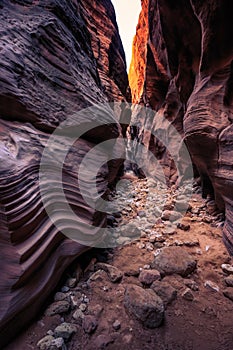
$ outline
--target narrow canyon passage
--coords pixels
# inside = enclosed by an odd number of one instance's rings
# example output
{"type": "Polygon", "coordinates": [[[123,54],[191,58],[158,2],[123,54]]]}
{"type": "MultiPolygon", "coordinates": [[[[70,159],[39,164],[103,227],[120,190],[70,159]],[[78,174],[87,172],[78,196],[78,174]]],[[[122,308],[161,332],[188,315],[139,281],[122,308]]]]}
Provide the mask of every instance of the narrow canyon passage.
{"type": "Polygon", "coordinates": [[[175,2],[171,0],[141,0],[134,6],[121,0],[39,0],[3,0],[0,5],[0,160],[0,348],[7,350],[77,350],[111,349],[206,350],[232,350],[233,338],[233,183],[232,160],[233,62],[231,2],[214,0],[204,4],[193,0],[175,2]],[[131,47],[128,30],[120,26],[119,3],[124,5],[123,14],[127,24],[136,33],[131,47]],[[137,24],[130,23],[139,16],[137,24]]]}
{"type": "MultiPolygon", "coordinates": [[[[231,350],[233,337],[232,330],[233,319],[232,310],[233,294],[232,296],[233,277],[232,262],[222,242],[221,232],[222,216],[214,212],[215,207],[211,201],[206,202],[201,198],[199,185],[195,185],[187,213],[179,223],[169,224],[169,218],[173,200],[177,197],[177,191],[169,189],[164,185],[153,180],[139,179],[129,173],[121,183],[112,199],[116,207],[125,209],[115,217],[109,215],[109,230],[112,230],[112,238],[116,240],[120,247],[111,249],[97,249],[81,258],[68,269],[46,308],[40,316],[18,339],[6,348],[6,350],[26,349],[49,349],[56,345],[58,349],[84,349],[91,350],[107,348],[112,349],[170,349],[231,350]],[[161,210],[161,204],[165,200],[167,204],[163,213],[156,223],[154,219],[161,210]]],[[[181,196],[180,206],[186,207],[186,193],[190,184],[179,189],[181,196]]]]}

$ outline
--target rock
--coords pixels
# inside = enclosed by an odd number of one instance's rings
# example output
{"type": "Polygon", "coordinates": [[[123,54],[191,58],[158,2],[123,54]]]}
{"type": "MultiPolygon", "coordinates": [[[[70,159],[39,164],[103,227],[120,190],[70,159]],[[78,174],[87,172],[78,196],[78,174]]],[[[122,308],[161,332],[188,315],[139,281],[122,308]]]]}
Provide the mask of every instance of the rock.
{"type": "Polygon", "coordinates": [[[71,289],[67,286],[63,286],[61,289],[61,290],[62,293],[66,293],[71,289]]]}
{"type": "Polygon", "coordinates": [[[85,315],[84,314],[80,309],[78,309],[73,313],[72,317],[77,321],[78,321],[78,324],[82,324],[82,322],[84,318],[85,315]]]}
{"type": "Polygon", "coordinates": [[[184,299],[189,301],[193,301],[194,300],[194,296],[190,288],[186,288],[182,293],[183,300],[184,299]]]}
{"type": "Polygon", "coordinates": [[[140,273],[139,277],[139,281],[144,284],[147,285],[151,285],[154,281],[162,279],[159,271],[155,270],[142,270],[140,273]]]}
{"type": "Polygon", "coordinates": [[[228,274],[229,275],[233,275],[233,266],[232,266],[228,264],[222,264],[221,267],[224,273],[228,274]]]}
{"type": "Polygon", "coordinates": [[[178,228],[184,231],[188,231],[190,229],[190,225],[188,224],[179,223],[177,224],[177,228],[178,228]]]}
{"type": "Polygon", "coordinates": [[[107,274],[111,282],[115,283],[120,281],[122,279],[123,275],[122,271],[121,271],[117,268],[111,265],[103,263],[97,263],[96,266],[97,269],[101,269],[105,271],[107,274]]]}
{"type": "Polygon", "coordinates": [[[46,316],[52,316],[56,314],[59,314],[68,312],[70,308],[70,303],[68,301],[62,300],[63,301],[58,301],[51,304],[48,308],[45,313],[46,316]]]}
{"type": "Polygon", "coordinates": [[[224,296],[231,300],[232,302],[233,300],[233,288],[231,287],[228,288],[223,291],[224,296]]]}
{"type": "Polygon", "coordinates": [[[54,301],[61,301],[67,298],[67,295],[66,294],[61,292],[57,292],[54,297],[54,301]]]}
{"type": "Polygon", "coordinates": [[[179,212],[166,210],[162,213],[162,220],[169,221],[171,221],[172,222],[180,219],[182,215],[179,212]]]}
{"type": "Polygon", "coordinates": [[[121,324],[120,321],[116,320],[113,324],[114,331],[115,329],[116,331],[120,329],[121,328],[121,324]]]}
{"type": "Polygon", "coordinates": [[[85,332],[86,333],[90,334],[94,333],[94,332],[96,329],[98,325],[98,322],[95,316],[90,315],[86,315],[83,320],[82,326],[85,332]]]}
{"type": "Polygon", "coordinates": [[[77,328],[74,324],[63,322],[63,323],[55,328],[54,333],[55,337],[58,338],[62,338],[66,341],[68,341],[71,337],[73,334],[77,332],[77,328]]]}
{"type": "Polygon", "coordinates": [[[154,281],[150,288],[161,298],[165,306],[172,303],[176,298],[177,296],[177,290],[171,286],[168,282],[164,281],[154,281]]]}
{"type": "Polygon", "coordinates": [[[229,276],[225,278],[225,282],[229,287],[233,287],[233,276],[229,276]]]}
{"type": "Polygon", "coordinates": [[[37,345],[40,349],[41,350],[49,350],[51,347],[52,342],[54,339],[54,337],[50,335],[48,335],[46,336],[40,340],[38,341],[37,345]]]}
{"type": "Polygon", "coordinates": [[[184,282],[184,284],[188,287],[193,291],[198,291],[199,289],[199,288],[198,284],[194,281],[193,280],[185,279],[184,282]]]}
{"type": "Polygon", "coordinates": [[[104,350],[109,344],[114,343],[114,339],[109,335],[103,334],[101,334],[97,336],[94,343],[94,349],[100,350],[104,350]]]}
{"type": "MultiPolygon", "coordinates": [[[[121,128],[119,121],[124,119],[126,108],[122,104],[129,96],[128,82],[124,52],[118,30],[113,7],[110,1],[104,1],[98,4],[98,11],[91,0],[85,2],[64,0],[19,1],[13,6],[10,0],[0,3],[0,25],[4,33],[1,37],[0,48],[6,47],[1,54],[1,60],[0,85],[0,159],[0,242],[0,255],[4,262],[4,267],[0,273],[1,286],[0,295],[1,302],[0,315],[0,332],[4,330],[4,337],[0,337],[0,347],[12,338],[12,329],[20,330],[27,323],[40,311],[65,270],[75,259],[87,250],[87,245],[72,240],[61,232],[65,216],[66,233],[76,229],[95,242],[105,221],[106,214],[88,206],[80,194],[77,168],[85,156],[93,147],[109,138],[115,140],[126,132],[125,127],[121,128]],[[44,149],[53,131],[69,118],[69,126],[79,127],[83,122],[92,125],[97,121],[101,127],[91,130],[87,137],[78,137],[63,165],[65,197],[58,200],[57,187],[53,185],[57,172],[58,160],[62,153],[62,147],[67,141],[66,135],[60,135],[56,141],[47,160],[49,164],[49,177],[44,176],[43,190],[46,197],[46,206],[43,202],[39,179],[40,163],[44,149]],[[75,205],[75,211],[78,215],[71,220],[68,211],[64,212],[63,201],[75,205]],[[98,113],[87,113],[85,116],[78,112],[96,104],[102,105],[98,113]],[[109,113],[110,107],[106,106],[107,101],[120,102],[119,106],[115,108],[116,114],[109,113]],[[46,211],[47,204],[50,209],[51,217],[46,211]],[[91,225],[82,225],[83,220],[91,225]],[[55,217],[56,224],[49,218],[55,217]]],[[[95,198],[96,202],[108,192],[108,183],[113,183],[124,160],[114,159],[100,169],[98,173],[98,192],[95,198]]],[[[106,150],[102,150],[88,162],[95,167],[106,155],[106,150]]],[[[116,143],[108,152],[110,158],[118,153],[120,159],[124,149],[116,143]]],[[[87,175],[85,186],[92,187],[93,183],[87,175]]]]}
{"type": "Polygon", "coordinates": [[[168,247],[162,248],[159,252],[155,257],[154,261],[152,262],[151,267],[158,270],[163,275],[179,274],[184,277],[192,273],[196,268],[197,263],[195,259],[182,248],[180,247],[175,247],[171,246],[173,247],[168,247]]]}
{"type": "Polygon", "coordinates": [[[37,344],[37,345],[40,349],[41,350],[65,350],[67,349],[63,338],[55,338],[49,335],[41,339],[37,344]]]}
{"type": "Polygon", "coordinates": [[[121,236],[126,237],[131,239],[140,238],[141,232],[142,231],[138,229],[138,227],[133,224],[128,224],[126,225],[122,228],[120,232],[121,236]]]}
{"type": "Polygon", "coordinates": [[[87,309],[87,304],[83,303],[82,302],[79,306],[79,309],[83,312],[85,312],[87,309]]]}
{"type": "Polygon", "coordinates": [[[218,292],[220,291],[219,286],[215,283],[211,281],[207,280],[206,282],[205,280],[204,286],[212,291],[218,292]]]}
{"type": "Polygon", "coordinates": [[[129,313],[133,315],[140,321],[141,321],[144,326],[148,328],[155,328],[160,326],[164,318],[164,306],[162,301],[160,297],[155,294],[152,290],[148,289],[146,290],[136,285],[128,285],[126,288],[124,300],[124,305],[126,309],[129,313]]]}
{"type": "Polygon", "coordinates": [[[75,278],[69,278],[66,283],[68,284],[66,285],[70,288],[74,288],[75,287],[77,283],[77,279],[75,278]]]}

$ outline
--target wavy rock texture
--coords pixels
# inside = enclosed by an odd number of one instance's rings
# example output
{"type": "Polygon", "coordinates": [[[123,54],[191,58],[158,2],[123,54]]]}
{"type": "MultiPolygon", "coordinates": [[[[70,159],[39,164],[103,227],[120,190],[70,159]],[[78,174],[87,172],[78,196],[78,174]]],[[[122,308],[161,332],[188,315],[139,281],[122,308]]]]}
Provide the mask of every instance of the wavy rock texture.
{"type": "MultiPolygon", "coordinates": [[[[97,241],[102,239],[98,229],[106,224],[105,214],[96,211],[85,202],[80,192],[77,174],[81,160],[98,142],[120,136],[121,109],[115,115],[104,105],[101,112],[78,114],[77,112],[96,103],[105,103],[109,101],[125,101],[128,93],[128,84],[124,54],[116,23],[114,11],[110,0],[92,1],[39,0],[41,1],[3,0],[0,5],[0,19],[1,31],[0,46],[1,50],[0,65],[0,245],[1,268],[0,275],[0,332],[1,346],[9,340],[13,330],[17,331],[33,317],[56,285],[63,271],[74,259],[88,248],[83,244],[73,241],[62,234],[57,227],[58,222],[68,231],[84,233],[84,237],[96,237],[97,241]],[[39,167],[42,153],[50,135],[60,123],[69,118],[71,125],[75,124],[79,131],[81,123],[108,121],[109,125],[99,127],[87,133],[73,143],[65,160],[63,170],[63,183],[67,201],[78,216],[75,220],[69,220],[58,190],[56,170],[63,145],[70,141],[68,134],[62,133],[56,138],[47,161],[48,176],[39,179],[39,167]],[[43,203],[40,192],[39,180],[46,194],[43,203]],[[50,210],[53,223],[48,216],[45,207],[50,210]]],[[[113,182],[120,165],[119,161],[103,165],[98,174],[97,179],[98,194],[94,201],[105,195],[109,182],[113,182]]],[[[104,150],[90,159],[90,167],[98,165],[99,160],[106,159],[104,150]]],[[[83,183],[87,197],[91,197],[90,189],[96,180],[89,177],[89,182],[83,183]]],[[[122,150],[113,148],[112,153],[122,150]]]]}
{"type": "MultiPolygon", "coordinates": [[[[132,62],[129,79],[131,83],[133,102],[141,102],[151,107],[157,112],[154,118],[161,118],[166,117],[184,137],[194,162],[202,179],[204,196],[213,195],[220,210],[225,210],[226,219],[223,231],[224,242],[233,255],[233,199],[232,144],[233,76],[233,48],[231,34],[233,29],[231,17],[232,3],[228,0],[223,1],[213,0],[207,3],[194,0],[187,1],[181,0],[177,2],[170,0],[143,0],[136,38],[134,40],[134,56],[132,62]],[[139,53],[138,47],[142,47],[142,58],[139,53]],[[146,67],[141,71],[145,61],[146,67]]],[[[163,150],[159,151],[158,140],[145,140],[143,129],[148,127],[147,121],[135,112],[132,120],[139,125],[138,131],[133,130],[132,137],[146,142],[147,147],[157,153],[158,157],[163,157],[163,150]]]]}

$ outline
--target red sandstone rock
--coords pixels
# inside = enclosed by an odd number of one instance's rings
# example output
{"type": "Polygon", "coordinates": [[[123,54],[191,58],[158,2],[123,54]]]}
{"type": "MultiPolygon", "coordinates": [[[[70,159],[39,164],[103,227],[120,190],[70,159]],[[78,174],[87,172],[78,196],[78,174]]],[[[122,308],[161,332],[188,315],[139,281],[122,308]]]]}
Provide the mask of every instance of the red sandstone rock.
{"type": "MultiPolygon", "coordinates": [[[[18,331],[40,310],[43,303],[56,285],[65,269],[74,259],[88,248],[63,236],[50,220],[44,208],[39,191],[39,164],[44,147],[50,135],[60,122],[70,117],[78,126],[81,122],[96,121],[101,122],[99,116],[88,115],[84,121],[76,112],[97,103],[104,103],[110,101],[125,101],[128,86],[124,53],[118,32],[113,8],[109,0],[103,0],[98,2],[86,1],[43,0],[38,2],[16,0],[12,1],[4,0],[0,6],[1,37],[0,42],[1,53],[0,62],[0,250],[1,261],[0,280],[0,347],[11,338],[11,330],[18,331]]],[[[98,128],[85,135],[74,143],[64,163],[64,189],[66,197],[72,208],[86,223],[97,225],[90,229],[84,230],[78,218],[75,223],[69,222],[56,194],[56,179],[43,183],[48,193],[47,199],[52,207],[52,215],[59,221],[63,222],[67,229],[83,232],[85,237],[98,235],[99,228],[105,224],[106,219],[104,213],[98,213],[85,202],[80,193],[77,175],[78,166],[87,152],[96,144],[110,137],[117,138],[120,134],[120,110],[117,116],[109,115],[107,120],[115,125],[98,128]],[[49,197],[50,189],[54,195],[49,197]]],[[[99,196],[105,193],[109,182],[113,181],[120,166],[119,162],[113,162],[108,166],[102,167],[97,180],[100,192],[99,196]]],[[[59,145],[64,143],[66,138],[60,135],[56,153],[52,153],[50,161],[52,176],[58,161],[59,145]]],[[[93,165],[98,163],[99,159],[91,159],[93,165]]],[[[88,183],[86,189],[88,194],[92,184],[88,183]]]]}
{"type": "MultiPolygon", "coordinates": [[[[156,111],[155,118],[166,117],[176,128],[185,139],[195,165],[202,179],[203,191],[204,196],[213,195],[220,210],[225,210],[226,219],[223,231],[224,241],[230,253],[233,254],[233,201],[232,142],[232,105],[233,101],[232,84],[232,64],[233,54],[231,34],[232,30],[231,8],[232,4],[228,1],[211,0],[210,2],[200,2],[193,0],[176,2],[169,0],[161,1],[151,0],[142,2],[142,10],[133,49],[133,56],[129,80],[131,85],[133,102],[141,101],[156,111]],[[149,19],[146,27],[145,18],[149,19]],[[146,67],[141,70],[145,61],[146,67]],[[142,48],[139,53],[138,47],[142,48]]],[[[147,120],[134,111],[133,120],[143,127],[138,130],[133,130],[132,137],[140,140],[160,159],[165,159],[163,165],[168,164],[167,156],[157,139],[146,139],[144,129],[148,128],[147,120]]],[[[176,178],[170,173],[170,177],[176,178]]]]}

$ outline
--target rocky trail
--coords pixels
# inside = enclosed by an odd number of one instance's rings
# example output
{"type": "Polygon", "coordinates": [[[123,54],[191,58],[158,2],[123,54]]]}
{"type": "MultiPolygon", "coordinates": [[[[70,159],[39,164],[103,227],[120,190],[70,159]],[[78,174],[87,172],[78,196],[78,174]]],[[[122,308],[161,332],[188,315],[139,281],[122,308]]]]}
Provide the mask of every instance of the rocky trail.
{"type": "Polygon", "coordinates": [[[112,234],[112,248],[104,249],[94,249],[83,255],[64,274],[62,281],[38,319],[4,350],[28,350],[33,349],[50,350],[54,349],[71,350],[117,349],[190,350],[231,350],[233,341],[233,263],[222,242],[221,226],[223,218],[221,213],[217,213],[214,203],[209,199],[203,201],[197,184],[193,190],[191,184],[185,184],[182,188],[167,190],[166,186],[152,180],[140,179],[128,175],[121,180],[112,199],[112,204],[120,208],[119,212],[108,217],[109,230],[112,234]],[[178,204],[179,212],[173,211],[175,199],[179,196],[178,204]],[[187,194],[191,189],[192,195],[188,203],[187,194]],[[187,212],[181,215],[182,210],[188,206],[187,212]]]}

